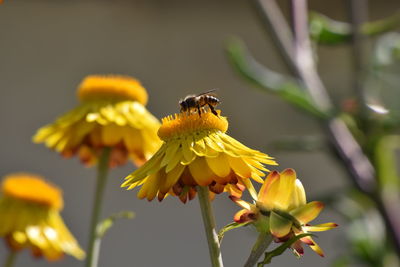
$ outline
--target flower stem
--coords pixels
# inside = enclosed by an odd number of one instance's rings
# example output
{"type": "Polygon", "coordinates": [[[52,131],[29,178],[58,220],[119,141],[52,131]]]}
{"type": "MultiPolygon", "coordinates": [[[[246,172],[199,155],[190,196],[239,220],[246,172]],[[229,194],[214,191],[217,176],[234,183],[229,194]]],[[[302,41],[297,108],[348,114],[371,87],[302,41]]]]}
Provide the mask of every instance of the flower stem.
{"type": "Polygon", "coordinates": [[[215,219],[213,213],[212,208],[209,197],[209,192],[208,187],[198,186],[197,188],[200,205],[203,221],[207,238],[211,261],[213,267],[223,267],[222,254],[221,256],[220,245],[215,227],[215,219]]]}
{"type": "Polygon", "coordinates": [[[257,263],[259,259],[268,247],[272,241],[272,235],[268,233],[263,232],[259,234],[259,235],[256,242],[253,247],[251,251],[251,253],[244,266],[245,267],[252,267],[257,263]]]}
{"type": "Polygon", "coordinates": [[[4,267],[13,267],[14,265],[17,254],[17,252],[10,250],[9,254],[8,255],[4,264],[4,267]]]}
{"type": "Polygon", "coordinates": [[[100,248],[100,244],[101,240],[97,234],[97,226],[100,219],[101,212],[104,193],[105,188],[107,180],[109,165],[110,148],[104,148],[100,157],[97,168],[97,176],[95,196],[93,206],[91,219],[89,243],[87,251],[86,267],[97,267],[100,248]]]}

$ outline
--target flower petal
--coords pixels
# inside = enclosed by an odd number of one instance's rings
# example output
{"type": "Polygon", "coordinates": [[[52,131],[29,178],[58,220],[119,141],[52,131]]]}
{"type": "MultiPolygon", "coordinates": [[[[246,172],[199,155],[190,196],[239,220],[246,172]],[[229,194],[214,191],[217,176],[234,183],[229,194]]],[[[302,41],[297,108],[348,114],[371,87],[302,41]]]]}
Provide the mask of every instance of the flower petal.
{"type": "Polygon", "coordinates": [[[191,173],[194,179],[197,183],[198,184],[202,186],[208,186],[212,182],[215,175],[210,169],[208,166],[204,157],[197,157],[189,166],[190,173],[191,173]]]}
{"type": "Polygon", "coordinates": [[[273,210],[275,207],[275,199],[279,193],[278,188],[279,190],[279,184],[280,176],[278,172],[274,171],[269,174],[261,188],[258,195],[258,202],[257,202],[259,206],[266,210],[273,210]]]}
{"type": "Polygon", "coordinates": [[[300,223],[305,224],[311,221],[317,217],[322,210],[324,206],[325,205],[321,202],[315,201],[309,203],[291,211],[290,210],[290,214],[296,218],[300,223]]]}
{"type": "Polygon", "coordinates": [[[308,231],[314,232],[318,232],[330,230],[337,227],[339,225],[335,223],[325,223],[323,224],[316,225],[310,226],[304,226],[301,228],[305,231],[310,232],[308,231]]]}
{"type": "Polygon", "coordinates": [[[183,172],[185,168],[186,167],[178,163],[175,168],[166,174],[165,182],[162,185],[160,189],[161,192],[166,193],[171,189],[174,184],[178,181],[183,172]]]}
{"type": "Polygon", "coordinates": [[[313,243],[313,245],[309,245],[310,248],[316,252],[319,256],[324,257],[324,253],[323,251],[317,243],[310,237],[309,238],[313,243]]]}
{"type": "Polygon", "coordinates": [[[229,196],[230,199],[238,205],[245,209],[250,210],[253,205],[241,199],[234,196],[229,196]]]}
{"type": "Polygon", "coordinates": [[[300,240],[296,241],[294,244],[293,243],[291,247],[296,255],[297,256],[299,257],[303,255],[304,254],[304,250],[302,246],[302,242],[300,240]]]}
{"type": "Polygon", "coordinates": [[[121,127],[115,124],[109,124],[101,128],[102,140],[103,144],[107,146],[113,146],[119,143],[122,139],[121,130],[120,132],[121,127]]]}
{"type": "Polygon", "coordinates": [[[252,211],[245,209],[238,211],[234,216],[234,221],[238,223],[242,223],[249,222],[254,220],[255,215],[252,211]]]}
{"type": "Polygon", "coordinates": [[[175,156],[178,149],[180,145],[180,142],[176,141],[173,141],[169,142],[166,149],[165,154],[161,163],[160,167],[164,167],[165,166],[170,162],[171,162],[174,157],[175,156]]]}
{"type": "Polygon", "coordinates": [[[306,204],[306,197],[304,188],[300,180],[298,179],[296,179],[295,184],[295,188],[289,201],[290,203],[288,210],[291,210],[296,208],[300,206],[302,206],[306,204]]]}
{"type": "Polygon", "coordinates": [[[287,210],[291,203],[290,204],[290,199],[295,188],[296,174],[294,170],[292,169],[285,169],[280,175],[278,192],[275,196],[274,203],[275,208],[277,208],[281,210],[287,210]]]}
{"type": "Polygon", "coordinates": [[[237,175],[243,178],[250,178],[251,176],[251,170],[249,166],[239,157],[235,157],[230,156],[226,157],[229,159],[229,164],[234,171],[237,175]]]}
{"type": "Polygon", "coordinates": [[[264,182],[258,194],[258,200],[262,202],[268,199],[272,198],[272,196],[269,196],[268,190],[269,191],[271,186],[280,176],[278,172],[276,171],[272,171],[267,177],[264,182]]]}
{"type": "Polygon", "coordinates": [[[207,163],[210,168],[217,176],[222,177],[226,177],[230,175],[231,170],[227,156],[223,153],[219,153],[219,155],[218,156],[214,158],[210,158],[206,157],[206,159],[207,163]]]}

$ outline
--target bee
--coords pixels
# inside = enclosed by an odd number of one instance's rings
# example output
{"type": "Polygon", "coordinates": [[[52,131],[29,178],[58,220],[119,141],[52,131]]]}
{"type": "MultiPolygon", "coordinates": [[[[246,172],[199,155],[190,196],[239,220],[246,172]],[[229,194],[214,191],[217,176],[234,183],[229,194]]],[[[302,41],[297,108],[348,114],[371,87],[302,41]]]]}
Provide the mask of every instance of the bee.
{"type": "Polygon", "coordinates": [[[186,112],[191,113],[192,109],[197,109],[197,111],[200,117],[201,117],[202,109],[204,106],[208,106],[213,114],[217,116],[218,116],[218,114],[215,109],[214,107],[218,105],[220,101],[217,97],[212,94],[210,94],[218,89],[213,89],[206,92],[196,95],[189,95],[187,96],[183,99],[179,101],[180,108],[180,112],[186,112]]]}

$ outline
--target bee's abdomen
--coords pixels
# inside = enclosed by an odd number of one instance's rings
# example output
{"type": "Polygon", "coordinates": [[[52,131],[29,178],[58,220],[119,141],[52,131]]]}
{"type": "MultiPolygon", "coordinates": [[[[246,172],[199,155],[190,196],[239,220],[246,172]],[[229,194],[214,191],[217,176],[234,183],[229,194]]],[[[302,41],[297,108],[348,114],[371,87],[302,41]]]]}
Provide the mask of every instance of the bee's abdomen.
{"type": "Polygon", "coordinates": [[[212,105],[216,105],[220,103],[219,99],[213,96],[207,95],[206,98],[206,102],[212,105]]]}

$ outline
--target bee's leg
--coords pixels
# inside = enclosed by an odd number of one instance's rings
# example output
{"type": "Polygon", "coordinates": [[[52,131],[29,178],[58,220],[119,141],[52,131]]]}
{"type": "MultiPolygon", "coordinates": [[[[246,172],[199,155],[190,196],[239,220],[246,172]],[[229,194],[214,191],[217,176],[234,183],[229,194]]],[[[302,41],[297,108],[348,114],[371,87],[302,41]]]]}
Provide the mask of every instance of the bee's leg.
{"type": "Polygon", "coordinates": [[[201,110],[200,105],[197,105],[197,108],[199,116],[201,117],[201,110]]]}
{"type": "Polygon", "coordinates": [[[209,107],[211,111],[215,116],[219,117],[218,114],[214,108],[211,104],[208,104],[209,107]]]}

